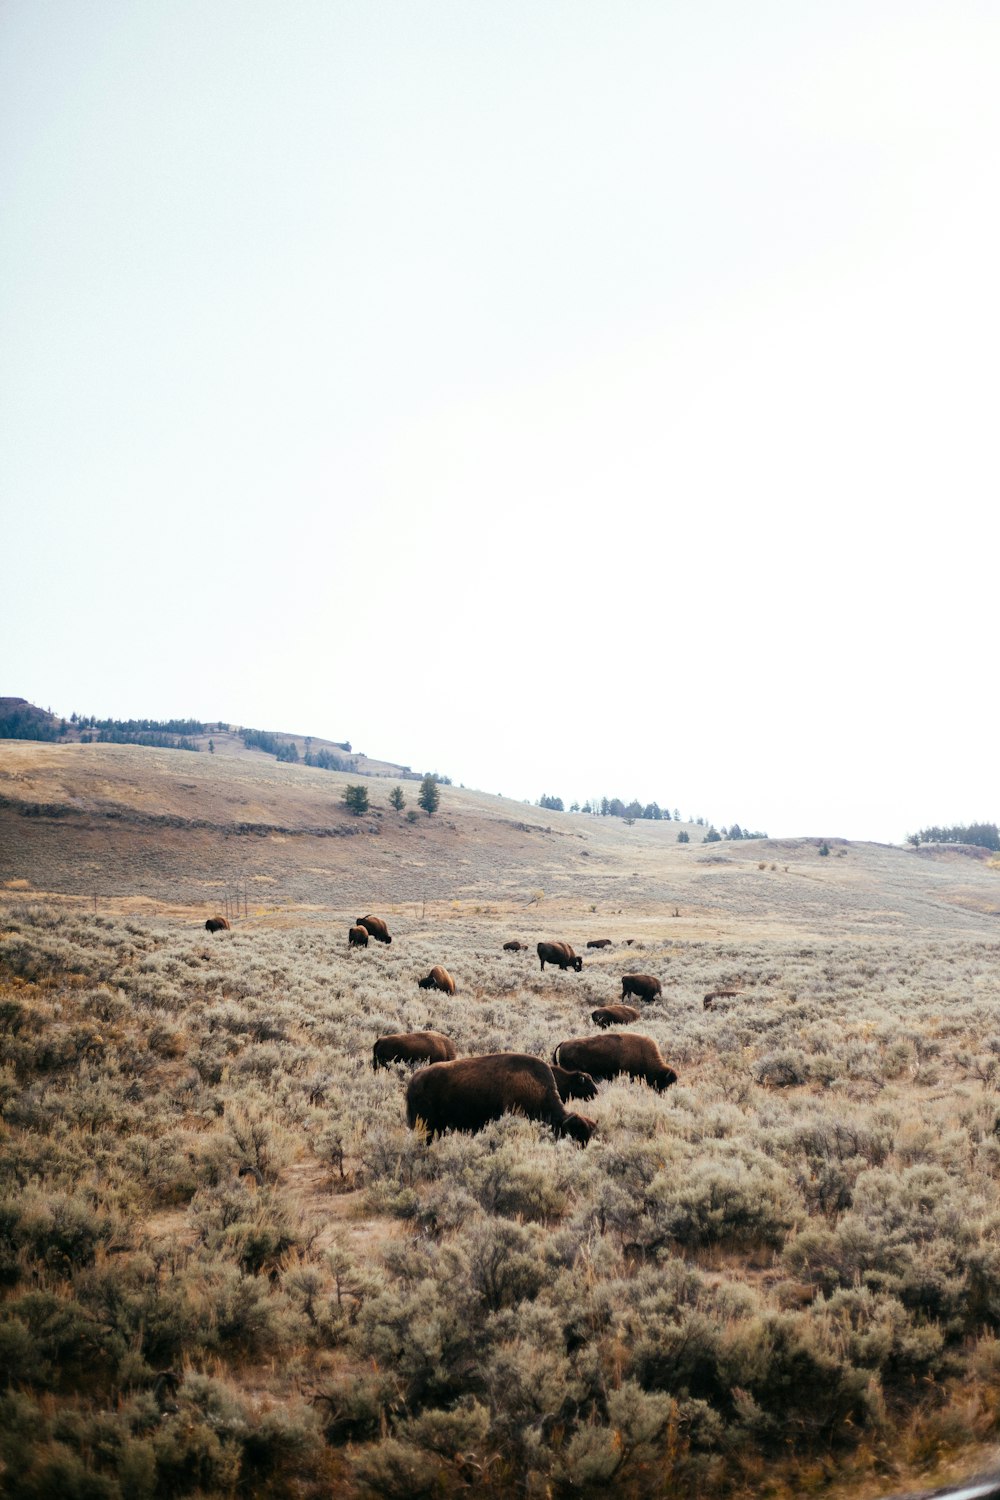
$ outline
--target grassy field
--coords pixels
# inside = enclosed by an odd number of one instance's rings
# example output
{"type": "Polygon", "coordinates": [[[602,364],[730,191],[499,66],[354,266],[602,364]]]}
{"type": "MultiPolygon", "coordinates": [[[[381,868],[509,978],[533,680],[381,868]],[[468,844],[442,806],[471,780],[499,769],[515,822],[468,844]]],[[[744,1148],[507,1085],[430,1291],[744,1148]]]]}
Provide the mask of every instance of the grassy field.
{"type": "Polygon", "coordinates": [[[343,776],[270,763],[114,746],[0,746],[0,1380],[0,1487],[10,1496],[510,1496],[874,1496],[982,1465],[1000,1415],[1000,1063],[998,871],[981,858],[807,840],[678,846],[675,824],[623,826],[444,787],[440,813],[412,824],[388,809],[388,783],[371,782],[373,816],[355,821],[337,803],[343,776]],[[372,1071],[371,1046],[380,1032],[435,1027],[464,1055],[513,1048],[548,1058],[559,1040],[591,1032],[590,1009],[617,998],[628,970],[658,975],[664,992],[632,1029],[654,1038],[679,1077],[666,1095],[617,1080],[584,1107],[598,1128],[586,1151],[519,1117],[427,1145],[404,1124],[405,1070],[372,1071]],[[566,938],[586,955],[582,973],[540,972],[534,953],[503,953],[507,938],[566,938]],[[232,933],[209,937],[202,925],[220,891],[239,878],[261,893],[232,933]],[[368,909],[388,917],[393,945],[349,951],[347,923],[368,909]],[[439,962],[457,979],[455,997],[421,991],[415,981],[439,962]],[[738,991],[706,1011],[702,995],[720,986],[738,991]]]}

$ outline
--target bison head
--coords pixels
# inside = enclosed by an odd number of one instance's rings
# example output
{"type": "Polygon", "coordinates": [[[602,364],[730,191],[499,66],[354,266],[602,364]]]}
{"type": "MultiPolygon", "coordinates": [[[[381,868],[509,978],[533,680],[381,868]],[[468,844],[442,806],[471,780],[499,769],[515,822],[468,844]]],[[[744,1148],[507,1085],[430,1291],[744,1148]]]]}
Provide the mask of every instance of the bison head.
{"type": "Polygon", "coordinates": [[[586,1146],[590,1140],[596,1128],[596,1121],[585,1116],[571,1113],[566,1115],[560,1128],[560,1134],[569,1136],[582,1146],[586,1146]]]}

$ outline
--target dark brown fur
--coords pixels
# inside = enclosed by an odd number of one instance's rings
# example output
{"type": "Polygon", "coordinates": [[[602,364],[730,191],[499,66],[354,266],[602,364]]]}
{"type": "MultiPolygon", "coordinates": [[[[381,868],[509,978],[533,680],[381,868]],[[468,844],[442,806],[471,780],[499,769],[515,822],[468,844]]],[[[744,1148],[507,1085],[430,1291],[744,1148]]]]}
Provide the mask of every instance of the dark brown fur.
{"type": "Polygon", "coordinates": [[[654,1039],[632,1033],[605,1033],[598,1036],[577,1038],[559,1043],[553,1055],[553,1061],[560,1066],[587,1071],[596,1079],[609,1079],[624,1073],[631,1077],[645,1080],[650,1086],[662,1091],[677,1082],[677,1075],[665,1062],[654,1039]]]}
{"type": "Polygon", "coordinates": [[[539,1058],[517,1053],[500,1053],[434,1064],[415,1073],[407,1086],[407,1120],[412,1129],[421,1121],[429,1140],[449,1129],[475,1132],[507,1112],[516,1112],[551,1125],[557,1134],[567,1134],[584,1146],[592,1134],[596,1123],[583,1116],[567,1112],[559,1094],[551,1067],[539,1058]]]}
{"type": "Polygon", "coordinates": [[[662,997],[662,986],[660,980],[653,976],[641,974],[629,974],[622,977],[622,991],[621,1000],[625,1001],[630,994],[647,1003],[662,997]]]}
{"type": "Polygon", "coordinates": [[[363,927],[367,930],[370,936],[380,943],[390,944],[392,939],[388,932],[387,926],[383,919],[370,915],[357,919],[356,925],[363,927]]]}
{"type": "Polygon", "coordinates": [[[612,940],[605,938],[594,940],[588,940],[586,947],[596,949],[603,949],[612,946],[612,940]]]}
{"type": "Polygon", "coordinates": [[[518,952],[527,948],[527,944],[523,943],[518,940],[513,940],[505,943],[503,946],[504,951],[518,952]]]}
{"type": "Polygon", "coordinates": [[[453,996],[456,991],[455,981],[449,973],[440,965],[435,965],[425,978],[418,980],[419,987],[423,989],[434,989],[453,996]]]}
{"type": "Polygon", "coordinates": [[[349,928],[349,946],[367,947],[369,939],[369,935],[368,931],[364,926],[354,925],[349,928]]]}
{"type": "Polygon", "coordinates": [[[597,1096],[598,1090],[595,1080],[587,1073],[577,1070],[569,1070],[552,1064],[552,1071],[560,1098],[565,1103],[571,1099],[590,1100],[597,1096]]]}
{"type": "Polygon", "coordinates": [[[433,1031],[411,1033],[391,1034],[380,1037],[374,1044],[372,1066],[376,1070],[393,1062],[416,1063],[426,1062],[435,1063],[454,1060],[457,1054],[454,1044],[446,1035],[433,1031]]]}
{"type": "Polygon", "coordinates": [[[213,933],[224,930],[230,930],[230,925],[228,920],[224,917],[209,918],[205,923],[205,928],[208,932],[213,933]]]}
{"type": "Polygon", "coordinates": [[[592,1021],[603,1030],[613,1025],[623,1025],[631,1023],[639,1019],[640,1013],[635,1007],[619,1004],[613,1004],[595,1009],[592,1013],[592,1021]]]}
{"type": "Polygon", "coordinates": [[[579,972],[582,968],[582,958],[576,955],[573,949],[567,942],[538,942],[537,951],[540,961],[542,971],[544,971],[546,962],[556,965],[562,970],[572,968],[579,972]]]}

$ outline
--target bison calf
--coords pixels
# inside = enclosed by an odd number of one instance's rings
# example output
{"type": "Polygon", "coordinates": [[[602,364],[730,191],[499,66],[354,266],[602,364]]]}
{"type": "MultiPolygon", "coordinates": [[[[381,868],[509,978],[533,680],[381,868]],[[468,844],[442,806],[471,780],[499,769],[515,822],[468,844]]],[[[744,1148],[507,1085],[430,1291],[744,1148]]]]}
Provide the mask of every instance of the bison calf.
{"type": "Polygon", "coordinates": [[[475,1132],[506,1113],[516,1112],[551,1125],[558,1135],[566,1134],[585,1146],[595,1129],[595,1122],[583,1116],[567,1112],[559,1094],[552,1070],[546,1062],[526,1054],[501,1053],[434,1064],[415,1073],[406,1088],[407,1120],[412,1129],[421,1123],[429,1140],[448,1129],[475,1132]]]}
{"type": "Polygon", "coordinates": [[[435,965],[426,977],[418,980],[418,986],[422,989],[434,989],[453,996],[456,991],[455,981],[449,973],[440,965],[435,965]]]}
{"type": "Polygon", "coordinates": [[[503,948],[504,951],[517,952],[527,948],[527,944],[523,943],[518,940],[512,940],[504,943],[503,948]]]}
{"type": "Polygon", "coordinates": [[[621,1000],[623,1001],[631,994],[638,999],[648,1003],[663,996],[661,982],[653,976],[641,974],[629,974],[622,977],[622,991],[621,1000]]]}
{"type": "Polygon", "coordinates": [[[609,1079],[622,1074],[645,1081],[661,1092],[677,1081],[677,1075],[665,1062],[654,1039],[642,1035],[616,1033],[573,1039],[559,1043],[553,1055],[553,1062],[562,1067],[586,1071],[596,1079],[609,1079]]]}
{"type": "Polygon", "coordinates": [[[558,966],[561,971],[571,967],[578,972],[582,970],[582,958],[576,955],[573,949],[567,942],[539,942],[537,946],[537,953],[540,960],[541,970],[544,971],[546,962],[558,966]]]}
{"type": "Polygon", "coordinates": [[[368,946],[369,936],[368,930],[364,926],[354,925],[349,928],[349,947],[358,946],[364,948],[368,946]]]}
{"type": "Polygon", "coordinates": [[[603,949],[612,945],[612,940],[605,938],[594,940],[588,940],[586,947],[594,949],[603,949]]]}
{"type": "Polygon", "coordinates": [[[606,1029],[611,1026],[628,1024],[639,1019],[640,1013],[635,1007],[619,1004],[612,1004],[594,1010],[591,1015],[593,1022],[602,1029],[606,1029]]]}
{"type": "Polygon", "coordinates": [[[450,1038],[434,1030],[412,1033],[389,1034],[381,1037],[374,1043],[372,1065],[375,1071],[393,1062],[414,1063],[427,1062],[436,1063],[454,1060],[456,1056],[456,1049],[450,1038]]]}

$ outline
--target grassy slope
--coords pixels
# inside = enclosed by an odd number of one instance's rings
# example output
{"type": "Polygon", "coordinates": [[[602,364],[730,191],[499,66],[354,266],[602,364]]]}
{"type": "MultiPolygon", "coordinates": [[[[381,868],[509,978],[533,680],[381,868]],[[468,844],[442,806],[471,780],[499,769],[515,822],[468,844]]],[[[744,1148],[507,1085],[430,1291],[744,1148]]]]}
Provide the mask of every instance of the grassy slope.
{"type": "MultiPolygon", "coordinates": [[[[513,920],[533,902],[568,926],[571,941],[591,936],[776,937],[793,931],[848,938],[884,934],[991,936],[1000,912],[1000,874],[985,861],[955,856],[930,859],[883,845],[833,843],[826,859],[811,839],[704,845],[698,828],[687,846],[677,844],[678,824],[637,822],[544,812],[501,797],[445,786],[439,814],[410,823],[387,805],[393,780],[367,780],[373,814],[358,820],[338,800],[349,776],[275,762],[262,754],[237,758],[123,746],[66,746],[8,742],[0,746],[0,827],[7,879],[27,880],[34,889],[88,898],[95,893],[113,908],[136,899],[162,908],[209,909],[224,888],[245,881],[260,912],[318,906],[343,920],[360,904],[397,909],[419,902],[489,905],[513,920]]],[[[415,805],[415,786],[404,784],[410,808],[415,805]]]]}
{"type": "Polygon", "coordinates": [[[824,859],[813,840],[678,847],[675,828],[553,814],[448,787],[438,816],[409,825],[387,808],[389,783],[368,783],[384,816],[352,820],[337,803],[345,777],[272,762],[111,746],[0,746],[0,887],[0,1054],[2,1175],[15,1189],[0,1241],[10,1365],[25,1404],[3,1410],[22,1494],[90,1492],[80,1474],[99,1468],[109,1495],[169,1493],[248,1493],[413,1493],[414,1474],[434,1493],[510,1494],[527,1472],[554,1495],[604,1493],[617,1461],[616,1492],[638,1496],[822,1492],[853,1477],[859,1495],[883,1493],[951,1456],[968,1472],[997,1428],[1000,1394],[997,910],[1000,874],[983,860],[834,842],[824,859]],[[618,1082],[587,1107],[599,1130],[586,1154],[520,1120],[424,1149],[403,1124],[402,1078],[368,1068],[372,1039],[384,1030],[437,1025],[466,1053],[510,1047],[547,1055],[560,1037],[588,1032],[590,1007],[613,998],[628,967],[660,974],[665,996],[640,1022],[678,1069],[681,1083],[664,1098],[618,1082]],[[534,957],[499,952],[507,936],[615,939],[577,975],[540,974],[534,957]],[[234,934],[210,940],[199,926],[222,888],[239,877],[262,894],[234,934]],[[348,953],[342,926],[364,908],[390,915],[393,947],[348,953]],[[443,961],[460,985],[454,1000],[417,990],[415,978],[443,961]],[[183,1376],[174,1412],[158,1410],[153,1374],[169,1364],[183,1376]],[[743,994],[705,1013],[701,993],[736,980],[743,994]],[[504,1243],[500,1281],[482,1287],[483,1269],[504,1243]],[[257,1197],[235,1171],[249,1162],[262,1170],[257,1197]],[[103,915],[87,914],[84,900],[97,887],[103,915]],[[36,893],[62,895],[47,913],[36,893]],[[249,821],[276,831],[238,834],[249,821]]]}

